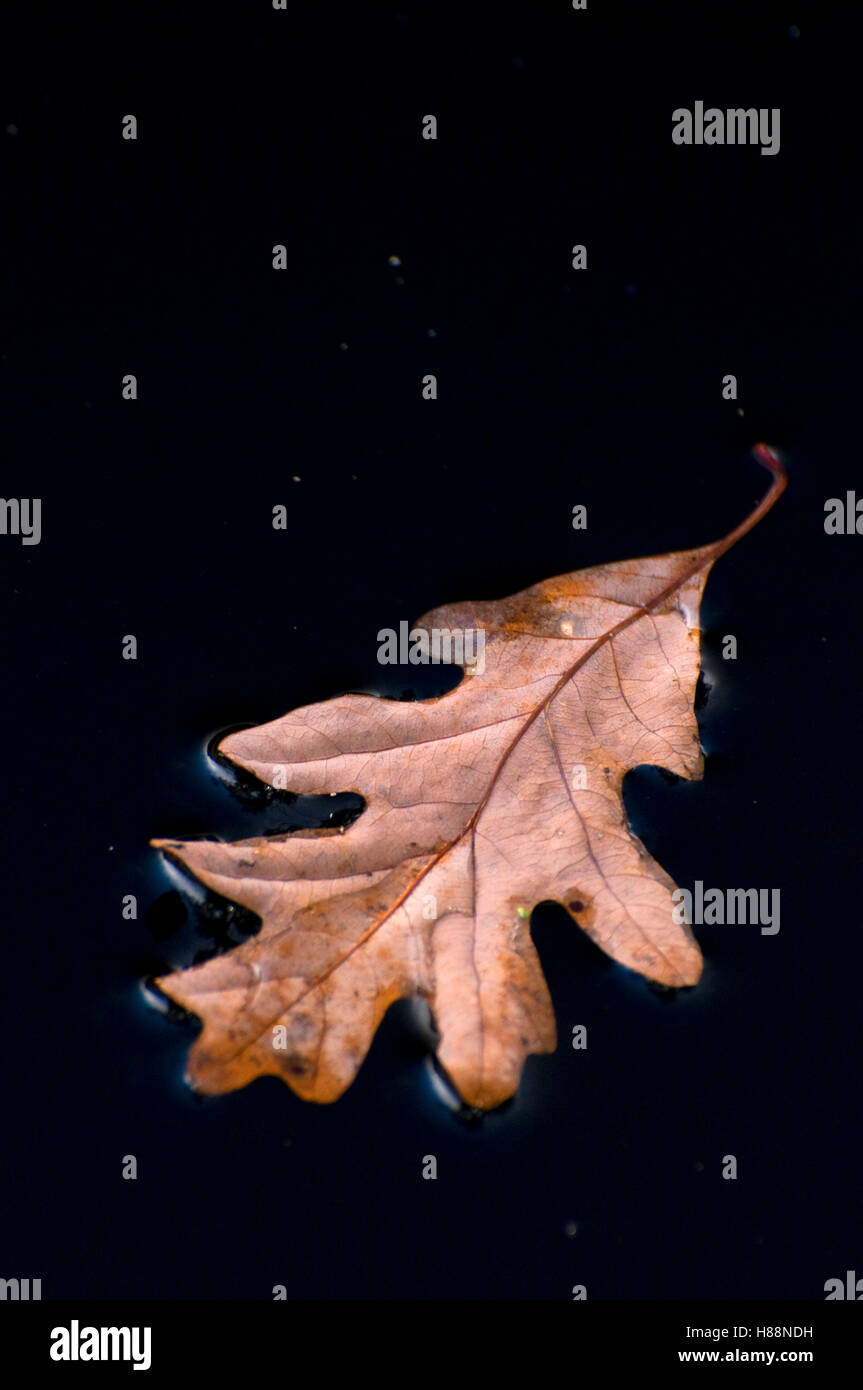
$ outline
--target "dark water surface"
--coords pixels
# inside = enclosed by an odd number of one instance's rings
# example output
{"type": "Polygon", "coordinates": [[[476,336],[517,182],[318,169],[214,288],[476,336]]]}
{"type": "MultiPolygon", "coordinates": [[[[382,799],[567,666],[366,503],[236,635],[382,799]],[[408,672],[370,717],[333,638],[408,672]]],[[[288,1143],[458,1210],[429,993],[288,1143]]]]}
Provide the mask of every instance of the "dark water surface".
{"type": "Polygon", "coordinates": [[[858,419],[861,375],[858,156],[842,143],[843,106],[822,109],[811,95],[842,37],[808,7],[723,8],[698,21],[642,7],[624,25],[592,3],[587,14],[522,6],[451,21],[434,6],[365,6],[340,18],[254,13],[179,28],[168,46],[146,24],[99,65],[79,32],[75,71],[31,42],[8,100],[4,179],[15,215],[3,284],[14,325],[4,348],[4,495],[44,499],[40,546],[0,536],[4,670],[4,1137],[0,1153],[1,1273],[43,1278],[43,1297],[265,1298],[281,1283],[292,1297],[567,1298],[577,1282],[594,1298],[822,1298],[824,1280],[861,1266],[859,1079],[861,813],[858,793],[860,537],[824,535],[824,500],[863,486],[858,419]],[[378,666],[376,632],[452,599],[499,597],[571,568],[707,543],[748,513],[769,482],[747,451],[761,437],[783,449],[791,484],[771,515],[715,566],[701,610],[707,697],[699,712],[707,773],[692,785],[642,767],[626,779],[633,828],[679,885],[781,889],[781,928],[696,926],[706,965],[698,988],[668,997],[609,960],[552,904],[537,908],[531,924],[558,1017],[558,1052],[528,1061],[519,1094],[505,1109],[468,1124],[435,1095],[421,1026],[408,1003],[391,1009],[355,1084],[335,1106],[306,1105],[272,1077],[220,1099],[197,1099],[181,1080],[195,1025],[174,1023],[148,1004],[142,982],[248,930],[243,916],[199,915],[147,843],[152,836],[246,836],[314,823],[314,810],[283,796],[255,806],[237,799],[205,756],[214,734],[352,689],[419,695],[446,688],[440,674],[378,666]],[[675,148],[670,111],[699,100],[782,108],[782,151],[675,148]],[[139,114],[139,141],[118,138],[124,113],[139,114]],[[439,114],[438,142],[418,138],[424,113],[439,114]],[[271,246],[286,243],[290,270],[273,273],[271,246]],[[138,375],[139,401],[119,399],[126,372],[138,375]],[[569,268],[573,244],[588,245],[588,271],[569,268]],[[439,400],[420,399],[424,374],[438,375],[439,400]],[[568,1045],[575,1024],[588,1026],[587,1052],[568,1045]],[[125,1154],[138,1157],[138,1181],[120,1179],[125,1154]],[[588,506],[588,530],[571,529],[574,504],[588,506]],[[738,376],[738,402],[720,396],[727,372],[738,376]],[[138,921],[122,920],[122,897],[137,895],[138,921]],[[737,1156],[739,1179],[721,1180],[725,1154],[737,1156]],[[721,660],[727,633],[738,637],[737,662],[721,660]],[[438,1181],[421,1179],[426,1154],[438,1157],[438,1181]],[[120,657],[128,633],[138,636],[138,661],[120,657]],[[271,529],[276,504],[288,506],[287,531],[271,529]]]}

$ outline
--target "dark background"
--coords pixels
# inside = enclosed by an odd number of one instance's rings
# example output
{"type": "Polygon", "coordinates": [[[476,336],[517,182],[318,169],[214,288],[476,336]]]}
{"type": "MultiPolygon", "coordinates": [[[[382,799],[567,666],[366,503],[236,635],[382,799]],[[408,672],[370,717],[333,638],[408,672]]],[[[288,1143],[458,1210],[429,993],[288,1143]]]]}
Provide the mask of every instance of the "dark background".
{"type": "Polygon", "coordinates": [[[823,1298],[824,1280],[863,1266],[859,1185],[860,702],[857,684],[861,538],[824,535],[824,500],[863,486],[857,439],[861,373],[859,155],[843,21],[814,5],[571,7],[560,4],[319,6],[117,7],[112,17],[42,15],[3,45],[2,495],[43,498],[42,544],[1,537],[4,906],[0,1275],[43,1279],[43,1298],[267,1298],[280,1282],[292,1298],[567,1298],[577,1282],[594,1298],[823,1298]],[[761,438],[783,450],[791,485],[772,514],[716,565],[703,602],[705,781],[689,785],[641,768],[626,781],[632,826],[678,884],[781,889],[781,933],[769,938],[752,926],[695,928],[707,961],[700,986],[669,999],[601,954],[555,906],[537,909],[532,926],[558,1016],[558,1052],[529,1060],[515,1101],[471,1124],[436,1098],[409,1005],[391,1010],[353,1087],[331,1107],[304,1104],[275,1078],[204,1102],[181,1079],[195,1024],[169,1020],[146,1002],[142,982],[235,939],[250,924],[213,904],[200,915],[147,844],[151,836],[243,836],[315,822],[315,805],[232,796],[205,756],[213,735],[349,689],[424,696],[447,688],[439,674],[378,666],[376,632],[451,599],[494,598],[580,566],[702,544],[723,534],[750,510],[770,481],[747,452],[761,438]],[[706,105],[781,107],[781,152],[672,145],[671,111],[706,105]],[[121,401],[121,376],[137,374],[139,401],[121,401]],[[419,138],[424,113],[439,117],[438,142],[419,138]],[[574,1023],[588,1025],[588,1052],[568,1046],[574,1023]],[[439,400],[421,400],[421,376],[438,375],[439,400]],[[139,117],[137,143],[120,139],[124,114],[139,117]],[[588,271],[570,269],[573,244],[587,244],[588,271]],[[287,244],[289,270],[271,270],[273,244],[287,244]],[[721,661],[723,634],[737,635],[738,661],[721,661]],[[739,401],[721,400],[724,374],[738,376],[739,401]],[[588,531],[571,530],[574,504],[588,505],[588,531]],[[123,635],[138,636],[138,661],[121,660],[123,635]],[[438,1181],[421,1180],[423,1155],[438,1156],[438,1181]],[[122,920],[121,899],[138,895],[138,921],[122,920]],[[288,531],[272,530],[272,507],[288,506],[288,531]],[[138,1157],[138,1181],[121,1180],[125,1154],[138,1157]],[[738,1157],[738,1181],[720,1178],[727,1153],[738,1157]]]}

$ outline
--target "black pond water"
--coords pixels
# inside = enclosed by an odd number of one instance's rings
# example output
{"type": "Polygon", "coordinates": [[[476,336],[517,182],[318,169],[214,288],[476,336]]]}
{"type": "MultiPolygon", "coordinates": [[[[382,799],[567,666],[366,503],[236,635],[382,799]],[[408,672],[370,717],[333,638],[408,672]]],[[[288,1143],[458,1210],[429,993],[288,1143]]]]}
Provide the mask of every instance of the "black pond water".
{"type": "Polygon", "coordinates": [[[824,1281],[861,1262],[857,1114],[861,833],[857,787],[859,538],[824,535],[823,502],[863,483],[856,449],[860,364],[859,226],[850,225],[842,151],[804,99],[824,62],[819,31],[770,11],[688,32],[693,68],[684,94],[656,14],[634,19],[624,38],[594,14],[590,49],[566,39],[564,16],[462,21],[456,36],[411,7],[399,18],[372,7],[324,49],[320,20],[293,20],[291,48],[260,18],[127,55],[131,86],[94,70],[83,84],[49,65],[24,86],[4,155],[15,208],[7,281],[21,323],[6,352],[5,494],[43,498],[41,545],[2,544],[5,835],[3,1257],[8,1270],[43,1278],[44,1296],[266,1298],[278,1282],[293,1296],[566,1298],[577,1282],[593,1297],[821,1297],[824,1281]],[[705,780],[693,785],[641,768],[626,779],[632,826],[678,884],[781,889],[781,928],[700,926],[706,969],[697,989],[665,995],[611,962],[551,904],[531,920],[559,1023],[558,1052],[529,1061],[516,1099],[478,1122],[452,1112],[436,1093],[422,1023],[406,1003],[392,1008],[354,1085],[336,1106],[307,1106],[274,1079],[204,1102],[181,1079],[194,1024],[173,1022],[147,1003],[146,980],[241,938],[255,923],[186,898],[147,843],[154,836],[274,834],[322,813],[288,797],[238,799],[205,753],[217,732],[353,688],[404,698],[443,689],[439,676],[379,667],[376,634],[452,598],[495,598],[571,568],[709,542],[745,516],[767,484],[747,450],[760,437],[784,449],[791,485],[771,516],[715,567],[703,603],[705,780]],[[775,159],[752,150],[678,151],[668,137],[670,110],[699,92],[783,109],[787,144],[775,159]],[[418,138],[419,114],[440,108],[448,136],[427,149],[418,138]],[[140,107],[142,139],[126,148],[115,113],[140,107]],[[269,269],[276,242],[289,245],[289,272],[269,269]],[[570,246],[584,242],[590,270],[570,270],[570,246]],[[119,399],[124,373],[138,375],[138,402],[119,399]],[[424,374],[438,375],[438,401],[420,399],[424,374]],[[726,372],[738,377],[738,402],[720,397],[726,372]],[[588,1027],[587,1051],[568,1046],[575,1024],[588,1027]],[[138,660],[120,659],[125,634],[137,635],[138,660]],[[426,1154],[438,1157],[438,1180],[421,1179],[426,1154]],[[726,1154],[738,1158],[738,1180],[721,1180],[726,1154]],[[122,920],[125,894],[137,896],[138,920],[122,920]],[[120,1179],[127,1154],[138,1160],[137,1182],[120,1179]],[[577,503],[588,506],[587,530],[570,526],[577,503]],[[721,659],[727,633],[737,636],[737,661],[721,659]],[[270,525],[277,504],[287,506],[287,530],[270,525]]]}

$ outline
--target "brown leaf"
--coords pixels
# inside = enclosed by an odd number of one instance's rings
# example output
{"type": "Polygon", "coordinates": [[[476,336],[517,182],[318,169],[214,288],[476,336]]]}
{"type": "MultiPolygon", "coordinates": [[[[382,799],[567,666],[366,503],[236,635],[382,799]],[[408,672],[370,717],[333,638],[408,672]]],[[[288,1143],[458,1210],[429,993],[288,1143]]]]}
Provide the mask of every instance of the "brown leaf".
{"type": "Polygon", "coordinates": [[[674,883],[627,825],[620,787],[626,770],[651,763],[688,779],[702,776],[702,756],[692,703],[699,671],[699,601],[712,563],[763,516],[785,488],[784,467],[760,444],[755,455],[774,473],[770,491],[749,517],[723,540],[701,548],[594,567],[545,581],[500,602],[454,603],[431,611],[413,629],[485,630],[485,666],[440,698],[405,703],[355,693],[299,709],[264,726],[227,736],[220,751],[264,782],[304,794],[352,791],[365,798],[365,810],[346,831],[306,831],[233,843],[153,841],[205,885],[262,917],[260,934],[226,954],[156,982],[165,994],[204,1020],[189,1057],[189,1080],[202,1093],[225,1093],[263,1074],[279,1075],[302,1097],[324,1103],[338,1098],[354,1079],[388,1005],[402,997],[424,995],[440,1032],[439,1060],[464,1100],[475,1107],[495,1107],[515,1092],[527,1054],[553,1051],[557,1041],[551,1001],[529,931],[529,911],[543,899],[561,902],[585,932],[616,961],[667,987],[696,984],[703,960],[690,930],[672,920],[674,883]]]}

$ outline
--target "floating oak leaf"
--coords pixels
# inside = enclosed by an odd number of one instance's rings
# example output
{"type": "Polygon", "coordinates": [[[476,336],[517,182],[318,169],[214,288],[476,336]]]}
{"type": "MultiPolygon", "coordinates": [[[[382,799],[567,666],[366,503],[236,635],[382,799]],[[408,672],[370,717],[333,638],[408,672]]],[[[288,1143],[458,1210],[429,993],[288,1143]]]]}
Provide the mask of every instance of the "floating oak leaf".
{"type": "Polygon", "coordinates": [[[202,1093],[225,1093],[265,1073],[281,1076],[302,1098],[329,1103],[350,1086],[389,1004],[402,997],[425,996],[440,1034],[439,1061],[466,1103],[489,1109],[514,1094],[527,1054],[553,1051],[557,1040],[551,1001],[529,930],[530,910],[542,900],[556,900],[612,959],[665,986],[693,986],[701,975],[702,957],[689,928],[673,922],[673,881],[630,830],[623,805],[622,780],[628,769],[651,763],[687,779],[702,776],[702,757],[693,703],[699,668],[699,601],[712,563],[765,515],[785,486],[784,468],[763,444],[754,451],[774,476],[762,503],[728,537],[702,548],[602,565],[544,581],[502,601],[453,603],[431,611],[413,630],[484,631],[484,664],[443,697],[406,703],[355,693],[301,708],[266,725],[226,736],[220,752],[265,782],[300,794],[354,792],[365,798],[365,809],[347,829],[306,831],[233,843],[153,841],[209,888],[261,916],[260,934],[227,953],[156,982],[166,995],[204,1020],[189,1059],[189,1080],[202,1093]]]}

